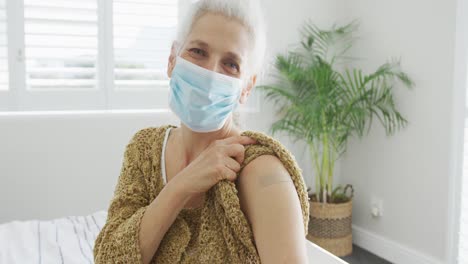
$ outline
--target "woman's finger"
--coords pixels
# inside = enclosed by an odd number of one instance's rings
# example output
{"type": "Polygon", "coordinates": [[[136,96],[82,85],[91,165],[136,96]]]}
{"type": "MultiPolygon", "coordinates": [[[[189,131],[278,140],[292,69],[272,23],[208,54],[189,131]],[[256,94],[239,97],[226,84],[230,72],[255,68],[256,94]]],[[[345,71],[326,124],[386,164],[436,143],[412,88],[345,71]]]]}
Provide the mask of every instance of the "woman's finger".
{"type": "Polygon", "coordinates": [[[228,179],[226,180],[234,181],[237,177],[237,173],[231,170],[230,168],[226,167],[225,168],[222,173],[223,173],[223,179],[228,179]]]}
{"type": "Polygon", "coordinates": [[[239,164],[242,164],[244,160],[245,148],[243,145],[239,144],[232,144],[231,145],[227,145],[224,149],[227,156],[235,158],[239,164]]]}
{"type": "Polygon", "coordinates": [[[221,140],[222,143],[227,145],[234,144],[243,144],[241,145],[255,144],[256,142],[256,140],[246,136],[235,136],[231,137],[221,140]]]}
{"type": "Polygon", "coordinates": [[[232,171],[236,172],[236,173],[240,171],[240,165],[237,161],[230,157],[226,157],[224,163],[225,161],[225,166],[232,170],[232,171]]]}

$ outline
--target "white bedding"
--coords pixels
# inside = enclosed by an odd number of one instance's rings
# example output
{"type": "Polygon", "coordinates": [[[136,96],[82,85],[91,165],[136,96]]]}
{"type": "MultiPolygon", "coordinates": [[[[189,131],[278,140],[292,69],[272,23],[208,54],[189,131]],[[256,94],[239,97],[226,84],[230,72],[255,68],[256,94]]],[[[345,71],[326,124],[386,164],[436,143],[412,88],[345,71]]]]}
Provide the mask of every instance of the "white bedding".
{"type": "Polygon", "coordinates": [[[0,263],[19,263],[23,264],[34,263],[44,264],[63,263],[69,264],[76,263],[93,263],[93,248],[95,239],[106,220],[106,211],[100,211],[90,215],[84,216],[71,216],[48,221],[40,221],[36,220],[26,221],[14,221],[0,225],[0,263]]]}
{"type": "MultiPolygon", "coordinates": [[[[46,221],[31,220],[29,221],[15,221],[3,224],[0,224],[0,264],[17,264],[37,264],[58,264],[67,263],[65,264],[83,263],[93,264],[93,253],[94,241],[105,222],[107,214],[106,211],[100,211],[86,216],[72,216],[46,221]]],[[[310,263],[325,264],[341,264],[346,263],[310,242],[306,241],[310,263]]]]}

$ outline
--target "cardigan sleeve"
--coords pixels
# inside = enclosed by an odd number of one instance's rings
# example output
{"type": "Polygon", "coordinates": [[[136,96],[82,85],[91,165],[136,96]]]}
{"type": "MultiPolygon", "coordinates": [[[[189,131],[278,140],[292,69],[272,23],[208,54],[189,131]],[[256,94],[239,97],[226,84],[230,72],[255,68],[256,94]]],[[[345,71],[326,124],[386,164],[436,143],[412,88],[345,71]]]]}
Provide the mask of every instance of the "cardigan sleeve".
{"type": "Polygon", "coordinates": [[[132,138],[125,148],[124,156],[120,174],[108,211],[106,222],[96,239],[93,251],[95,263],[142,263],[142,259],[139,244],[139,233],[141,220],[143,215],[149,204],[149,197],[141,165],[144,158],[144,153],[149,144],[145,143],[145,134],[144,130],[139,130],[132,138]]]}

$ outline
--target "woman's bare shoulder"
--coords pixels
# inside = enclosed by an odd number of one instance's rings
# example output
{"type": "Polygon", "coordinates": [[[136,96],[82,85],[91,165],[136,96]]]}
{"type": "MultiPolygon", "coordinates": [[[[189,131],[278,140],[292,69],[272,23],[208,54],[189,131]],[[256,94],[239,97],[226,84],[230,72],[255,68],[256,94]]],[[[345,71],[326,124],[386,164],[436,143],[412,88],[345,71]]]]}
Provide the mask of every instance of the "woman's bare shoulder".
{"type": "Polygon", "coordinates": [[[262,262],[275,263],[286,256],[292,256],[303,255],[304,251],[303,245],[304,233],[301,207],[294,184],[288,172],[279,158],[273,155],[263,155],[256,158],[246,165],[240,174],[238,180],[238,194],[242,211],[243,211],[252,228],[259,254],[262,262]],[[271,239],[273,233],[275,238],[271,239]]]}
{"type": "Polygon", "coordinates": [[[248,163],[242,170],[240,174],[238,180],[241,189],[245,185],[249,186],[248,190],[249,189],[254,189],[259,190],[263,188],[267,187],[273,184],[285,182],[292,182],[291,178],[288,172],[279,158],[274,155],[267,154],[269,155],[262,155],[257,157],[248,163]]]}

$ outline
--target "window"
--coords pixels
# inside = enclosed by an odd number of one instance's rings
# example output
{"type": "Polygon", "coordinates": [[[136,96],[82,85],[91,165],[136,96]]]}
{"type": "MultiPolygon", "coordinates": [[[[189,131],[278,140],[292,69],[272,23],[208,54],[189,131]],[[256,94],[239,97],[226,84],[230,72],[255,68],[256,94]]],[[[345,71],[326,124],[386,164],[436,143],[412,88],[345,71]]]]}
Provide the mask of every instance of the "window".
{"type": "Polygon", "coordinates": [[[0,0],[0,111],[23,110],[83,110],[106,109],[138,109],[167,108],[168,79],[166,73],[167,61],[178,20],[180,1],[170,0],[15,0],[0,0]]]}
{"type": "Polygon", "coordinates": [[[53,89],[97,89],[97,73],[98,33],[98,17],[96,1],[58,1],[24,0],[25,57],[26,61],[26,84],[27,90],[53,89]]]}
{"type": "Polygon", "coordinates": [[[154,0],[140,3],[135,3],[131,0],[121,0],[119,1],[114,1],[114,25],[113,23],[115,60],[114,65],[114,86],[118,89],[136,89],[143,88],[156,89],[160,87],[166,87],[168,84],[168,80],[165,70],[167,63],[167,55],[170,51],[172,33],[174,32],[177,21],[177,8],[170,0],[165,3],[154,4],[154,0]]]}
{"type": "Polygon", "coordinates": [[[24,0],[24,37],[26,64],[26,90],[55,89],[96,89],[97,55],[98,50],[97,5],[96,1],[54,1],[24,0]]]}
{"type": "MultiPolygon", "coordinates": [[[[167,102],[169,83],[166,72],[168,56],[179,18],[183,16],[192,0],[4,0],[0,0],[0,111],[71,110],[140,109],[159,109],[169,107],[167,102]]],[[[243,110],[258,112],[259,97],[255,89],[243,110]]]]}
{"type": "Polygon", "coordinates": [[[167,93],[169,82],[166,71],[168,57],[170,52],[171,44],[177,25],[178,6],[174,0],[161,0],[157,1],[151,0],[113,0],[113,44],[114,48],[113,83],[114,90],[112,96],[113,108],[125,107],[130,108],[137,108],[142,104],[150,106],[156,104],[167,108],[167,93]]]}

